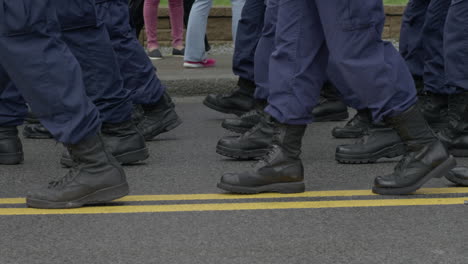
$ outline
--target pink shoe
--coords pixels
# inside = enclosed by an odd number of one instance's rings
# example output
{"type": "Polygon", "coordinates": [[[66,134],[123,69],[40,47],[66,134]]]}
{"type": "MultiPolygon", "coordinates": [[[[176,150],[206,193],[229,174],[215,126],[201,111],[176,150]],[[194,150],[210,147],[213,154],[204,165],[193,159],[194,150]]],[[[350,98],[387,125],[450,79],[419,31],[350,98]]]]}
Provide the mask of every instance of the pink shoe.
{"type": "Polygon", "coordinates": [[[212,67],[216,65],[216,60],[214,59],[206,59],[204,60],[199,62],[185,61],[183,65],[184,67],[189,68],[201,68],[212,67]]]}

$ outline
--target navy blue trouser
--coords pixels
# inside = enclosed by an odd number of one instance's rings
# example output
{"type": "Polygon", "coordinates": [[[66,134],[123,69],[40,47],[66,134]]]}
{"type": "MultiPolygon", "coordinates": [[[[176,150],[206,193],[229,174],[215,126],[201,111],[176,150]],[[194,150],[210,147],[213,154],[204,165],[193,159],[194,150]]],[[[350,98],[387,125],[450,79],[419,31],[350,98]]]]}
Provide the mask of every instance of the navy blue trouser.
{"type": "Polygon", "coordinates": [[[113,48],[117,56],[118,64],[122,76],[124,81],[124,88],[130,91],[130,98],[134,104],[156,104],[159,100],[166,89],[161,83],[156,74],[155,68],[151,62],[143,48],[138,41],[130,24],[128,4],[127,0],[96,0],[97,14],[98,18],[103,21],[108,31],[113,48]]]}
{"type": "Polygon", "coordinates": [[[400,52],[407,63],[412,74],[423,77],[424,81],[424,90],[434,93],[449,94],[454,92],[445,86],[445,75],[443,50],[444,48],[443,42],[444,27],[451,0],[411,0],[406,9],[403,18],[400,41],[400,52]]]}
{"type": "Polygon", "coordinates": [[[60,38],[60,28],[57,20],[55,8],[51,0],[0,0],[0,126],[15,126],[21,124],[27,112],[23,97],[26,99],[43,124],[53,135],[58,141],[70,144],[76,143],[100,129],[100,123],[98,111],[86,95],[80,66],[65,43],[60,38]]]}
{"type": "Polygon", "coordinates": [[[275,39],[275,49],[270,59],[269,70],[269,80],[270,94],[266,111],[282,123],[293,124],[306,124],[313,121],[312,110],[318,101],[321,88],[328,75],[343,96],[353,95],[362,104],[360,108],[369,108],[372,112],[375,121],[380,121],[383,117],[396,115],[403,112],[416,103],[416,91],[412,77],[404,61],[392,44],[381,39],[385,18],[382,0],[279,0],[275,39]]]}
{"type": "Polygon", "coordinates": [[[102,121],[109,123],[117,123],[129,120],[131,119],[132,107],[130,96],[130,92],[123,87],[124,83],[121,74],[117,57],[105,25],[101,18],[96,16],[95,0],[55,0],[57,8],[59,20],[62,27],[62,35],[63,39],[69,47],[79,62],[83,71],[83,76],[87,94],[99,110],[102,121]]]}
{"type": "Polygon", "coordinates": [[[451,89],[455,93],[468,91],[468,0],[452,0],[445,25],[444,46],[446,85],[447,89],[451,89]]]}
{"type": "Polygon", "coordinates": [[[257,47],[262,31],[264,23],[265,5],[264,0],[246,0],[245,4],[242,11],[241,18],[239,21],[234,52],[233,59],[233,70],[234,74],[244,79],[254,82],[254,58],[257,47]]]}
{"type": "Polygon", "coordinates": [[[255,52],[254,61],[254,79],[256,86],[254,97],[260,100],[267,100],[269,93],[269,63],[271,55],[274,49],[278,11],[278,4],[279,0],[266,0],[266,9],[264,13],[264,23],[262,32],[255,52]]]}

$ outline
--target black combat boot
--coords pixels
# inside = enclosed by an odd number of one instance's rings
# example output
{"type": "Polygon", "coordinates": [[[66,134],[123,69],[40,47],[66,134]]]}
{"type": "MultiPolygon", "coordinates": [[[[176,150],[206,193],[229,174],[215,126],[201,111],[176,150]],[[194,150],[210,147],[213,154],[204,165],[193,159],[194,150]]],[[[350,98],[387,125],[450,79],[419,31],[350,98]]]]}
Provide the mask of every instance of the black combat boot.
{"type": "Polygon", "coordinates": [[[48,187],[31,193],[27,198],[27,206],[37,208],[73,208],[80,207],[87,204],[101,203],[111,201],[127,195],[129,192],[129,187],[124,172],[122,168],[112,155],[105,147],[100,135],[95,134],[88,137],[77,144],[66,145],[76,165],[63,177],[55,181],[50,182],[48,187]]]}
{"type": "Polygon", "coordinates": [[[40,122],[33,112],[29,110],[25,118],[25,121],[30,124],[36,124],[40,122]]]}
{"type": "Polygon", "coordinates": [[[143,121],[145,113],[142,106],[138,104],[139,105],[133,105],[132,118],[133,122],[136,124],[138,124],[143,121]]]}
{"type": "MultiPolygon", "coordinates": [[[[136,127],[132,120],[114,124],[108,123],[103,123],[101,128],[102,138],[108,151],[114,156],[119,163],[124,164],[128,164],[137,163],[145,160],[149,157],[149,153],[146,147],[145,140],[142,134],[136,127]]],[[[72,167],[75,163],[66,149],[62,154],[60,162],[64,167],[72,167]]]]}
{"type": "Polygon", "coordinates": [[[172,130],[179,126],[182,122],[175,110],[175,106],[170,97],[166,92],[155,105],[142,105],[144,112],[144,118],[137,126],[140,130],[147,141],[153,140],[158,135],[172,130]]]}
{"type": "Polygon", "coordinates": [[[435,130],[439,130],[444,128],[448,126],[448,95],[440,94],[436,94],[428,92],[423,93],[425,94],[420,95],[421,104],[420,102],[421,111],[430,126],[435,130]]]}
{"type": "Polygon", "coordinates": [[[242,134],[246,132],[252,128],[260,122],[263,117],[264,113],[264,109],[267,105],[267,101],[263,100],[256,100],[256,103],[254,109],[244,114],[237,118],[230,118],[223,120],[222,127],[233,132],[242,134]]]}
{"type": "Polygon", "coordinates": [[[449,95],[448,123],[448,127],[442,130],[438,135],[440,139],[448,148],[451,154],[457,157],[468,157],[468,92],[457,94],[449,95]]]}
{"type": "Polygon", "coordinates": [[[313,109],[314,121],[317,122],[340,121],[348,119],[349,115],[347,107],[341,100],[341,96],[335,86],[329,82],[326,82],[323,86],[321,90],[321,94],[319,104],[313,109]]]}
{"type": "Polygon", "coordinates": [[[341,121],[345,120],[349,118],[349,114],[346,105],[341,101],[333,101],[322,97],[318,105],[313,109],[312,113],[314,117],[314,122],[341,121]]]}
{"type": "Polygon", "coordinates": [[[52,134],[40,123],[29,123],[31,124],[26,124],[23,129],[23,135],[25,138],[36,139],[49,139],[53,138],[52,134]]]}
{"type": "Polygon", "coordinates": [[[226,137],[219,140],[216,148],[216,152],[221,155],[238,159],[252,159],[264,156],[269,150],[271,146],[274,130],[274,124],[266,118],[266,112],[261,120],[261,121],[250,130],[238,137],[226,137]]]}
{"type": "Polygon", "coordinates": [[[468,186],[468,168],[466,167],[457,167],[453,169],[446,175],[445,176],[448,180],[456,184],[463,186],[468,186]]]}
{"type": "Polygon", "coordinates": [[[300,158],[302,139],[306,129],[306,125],[287,125],[275,123],[274,129],[275,133],[272,147],[268,153],[250,170],[240,173],[227,173],[223,175],[217,186],[224,190],[235,193],[255,193],[266,192],[297,193],[304,192],[305,188],[304,180],[304,170],[302,162],[300,158]]]}
{"type": "Polygon", "coordinates": [[[4,127],[0,126],[0,165],[14,165],[19,164],[23,162],[24,158],[23,150],[21,141],[18,136],[18,131],[16,126],[8,127],[4,127]]]}
{"type": "Polygon", "coordinates": [[[359,138],[365,135],[370,127],[372,126],[372,118],[371,113],[369,109],[361,109],[363,110],[358,110],[354,117],[349,121],[347,123],[344,127],[335,127],[332,131],[332,135],[336,138],[359,138]]]}
{"type": "Polygon", "coordinates": [[[456,162],[454,158],[450,156],[444,145],[438,140],[422,115],[417,105],[414,105],[404,112],[396,116],[386,119],[386,123],[395,129],[405,143],[407,148],[407,152],[403,158],[398,164],[392,174],[384,176],[380,176],[375,179],[375,184],[373,188],[373,193],[388,195],[399,195],[412,193],[418,189],[425,183],[433,178],[445,176],[452,168],[456,166],[456,162]]]}
{"type": "Polygon", "coordinates": [[[339,163],[355,164],[374,163],[381,158],[391,158],[403,155],[406,151],[404,143],[396,131],[391,128],[374,128],[369,130],[369,135],[366,135],[357,142],[355,144],[341,145],[336,148],[335,158],[339,163]]]}
{"type": "Polygon", "coordinates": [[[255,105],[255,100],[253,96],[256,86],[254,82],[241,78],[239,78],[238,84],[238,88],[237,88],[231,92],[224,94],[211,94],[207,96],[203,102],[204,105],[212,109],[222,113],[233,114],[240,116],[245,113],[253,109],[255,105]]]}

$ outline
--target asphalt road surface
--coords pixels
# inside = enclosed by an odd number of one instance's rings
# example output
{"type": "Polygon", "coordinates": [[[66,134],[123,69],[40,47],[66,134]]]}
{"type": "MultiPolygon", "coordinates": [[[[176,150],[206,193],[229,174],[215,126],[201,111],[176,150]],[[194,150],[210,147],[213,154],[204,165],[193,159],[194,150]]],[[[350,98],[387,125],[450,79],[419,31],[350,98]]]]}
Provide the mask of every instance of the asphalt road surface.
{"type": "MultiPolygon", "coordinates": [[[[166,264],[219,263],[334,263],[419,263],[424,264],[437,263],[468,264],[468,205],[463,205],[468,198],[468,188],[455,187],[444,179],[434,179],[417,194],[403,197],[371,195],[370,189],[375,176],[389,172],[395,165],[396,158],[369,165],[341,165],[334,161],[335,146],[353,141],[333,139],[329,130],[343,122],[319,123],[310,126],[304,141],[303,156],[306,172],[307,193],[291,195],[267,194],[255,196],[229,195],[216,188],[216,183],[223,172],[241,170],[254,164],[226,159],[215,153],[216,142],[221,136],[235,135],[220,128],[220,121],[227,116],[210,110],[201,104],[202,98],[179,98],[177,102],[178,110],[184,121],[182,126],[150,143],[151,158],[142,164],[125,167],[132,191],[131,196],[108,204],[69,210],[39,210],[26,208],[23,198],[29,190],[67,172],[57,164],[63,147],[51,140],[23,140],[25,152],[25,163],[18,166],[0,166],[0,264],[103,263],[162,263],[166,264]]],[[[468,159],[459,159],[459,164],[468,165],[468,159]]]]}

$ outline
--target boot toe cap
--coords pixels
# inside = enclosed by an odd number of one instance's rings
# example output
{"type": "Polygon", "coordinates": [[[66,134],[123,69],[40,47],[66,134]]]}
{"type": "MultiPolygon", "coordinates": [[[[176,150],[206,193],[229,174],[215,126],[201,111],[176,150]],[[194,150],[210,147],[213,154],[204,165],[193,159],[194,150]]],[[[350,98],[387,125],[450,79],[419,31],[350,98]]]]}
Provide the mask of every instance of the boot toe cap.
{"type": "Polygon", "coordinates": [[[336,153],[339,154],[355,154],[356,151],[352,148],[352,145],[340,145],[336,147],[336,153]]]}
{"type": "Polygon", "coordinates": [[[238,175],[234,173],[225,173],[221,178],[221,183],[231,185],[240,185],[240,180],[238,175]]]}
{"type": "Polygon", "coordinates": [[[225,119],[222,124],[223,126],[236,127],[242,127],[242,125],[243,125],[241,120],[240,119],[228,118],[230,119],[225,119]]]}
{"type": "Polygon", "coordinates": [[[386,175],[388,176],[380,176],[376,177],[374,181],[374,185],[375,187],[384,188],[391,188],[396,186],[396,183],[392,177],[389,176],[391,175],[386,175]]]}
{"type": "Polygon", "coordinates": [[[468,181],[468,168],[466,167],[456,167],[451,170],[451,173],[456,177],[463,180],[468,181]]]}
{"type": "Polygon", "coordinates": [[[217,103],[218,97],[218,95],[216,94],[210,94],[206,96],[204,100],[207,102],[212,103],[217,103]]]}
{"type": "Polygon", "coordinates": [[[239,145],[238,142],[239,138],[237,137],[223,137],[225,138],[221,138],[218,142],[218,146],[225,147],[234,147],[239,145]]]}

